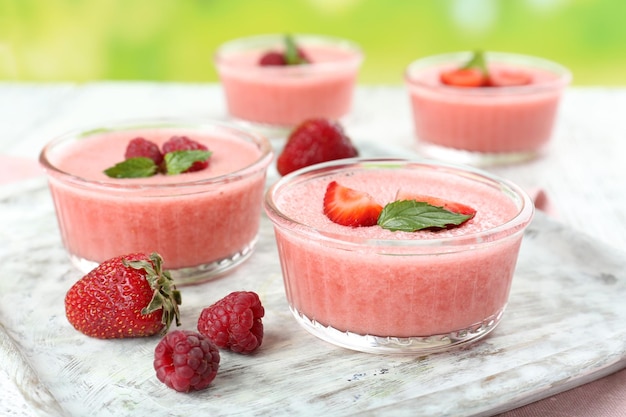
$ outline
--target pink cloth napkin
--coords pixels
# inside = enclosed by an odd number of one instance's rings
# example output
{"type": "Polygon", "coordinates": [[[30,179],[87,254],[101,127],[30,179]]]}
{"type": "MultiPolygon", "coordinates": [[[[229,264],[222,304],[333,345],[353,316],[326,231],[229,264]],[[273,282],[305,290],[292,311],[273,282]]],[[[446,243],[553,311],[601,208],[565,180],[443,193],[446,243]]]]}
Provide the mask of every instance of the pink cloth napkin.
{"type": "Polygon", "coordinates": [[[613,417],[626,416],[626,369],[608,376],[548,398],[501,414],[499,417],[613,417]]]}
{"type": "Polygon", "coordinates": [[[25,158],[0,155],[0,185],[22,180],[28,179],[43,175],[43,171],[36,160],[25,158]]]}

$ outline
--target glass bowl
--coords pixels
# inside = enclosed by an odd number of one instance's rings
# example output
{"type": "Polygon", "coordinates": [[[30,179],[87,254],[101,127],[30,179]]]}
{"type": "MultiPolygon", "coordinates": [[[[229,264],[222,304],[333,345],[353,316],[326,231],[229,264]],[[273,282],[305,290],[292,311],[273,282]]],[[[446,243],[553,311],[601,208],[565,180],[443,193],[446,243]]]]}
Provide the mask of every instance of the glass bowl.
{"type": "Polygon", "coordinates": [[[51,141],[41,151],[40,162],[46,171],[63,242],[73,263],[85,273],[106,259],[133,252],[158,252],[164,258],[164,266],[181,285],[203,281],[224,273],[250,257],[257,239],[267,167],[273,156],[269,141],[262,136],[212,121],[153,119],[109,123],[69,132],[51,141]],[[146,178],[110,178],[102,171],[123,160],[127,142],[136,137],[143,137],[160,145],[173,135],[184,136],[205,144],[212,153],[208,168],[201,171],[172,175],[159,174],[146,178]]]}
{"type": "Polygon", "coordinates": [[[446,350],[478,340],[493,330],[500,321],[506,306],[524,230],[532,219],[534,206],[527,194],[514,184],[477,169],[431,161],[415,161],[400,159],[362,159],[356,158],[315,165],[284,176],[265,193],[265,209],[274,227],[288,304],[296,320],[310,333],[333,344],[354,350],[373,353],[430,353],[446,350]],[[460,227],[435,231],[395,232],[377,226],[353,228],[332,223],[323,213],[323,200],[327,184],[332,181],[369,193],[382,205],[393,200],[399,190],[435,196],[467,204],[477,210],[475,217],[460,227]]]}
{"type": "Polygon", "coordinates": [[[553,132],[559,104],[563,92],[571,80],[571,72],[559,64],[540,58],[508,53],[486,52],[485,59],[490,71],[522,71],[530,77],[530,84],[502,87],[458,87],[446,85],[441,82],[439,76],[442,71],[457,68],[470,60],[472,52],[459,52],[422,58],[410,63],[405,72],[405,82],[411,102],[414,126],[419,150],[423,155],[449,161],[479,165],[487,165],[517,162],[533,159],[545,151],[553,132]]]}

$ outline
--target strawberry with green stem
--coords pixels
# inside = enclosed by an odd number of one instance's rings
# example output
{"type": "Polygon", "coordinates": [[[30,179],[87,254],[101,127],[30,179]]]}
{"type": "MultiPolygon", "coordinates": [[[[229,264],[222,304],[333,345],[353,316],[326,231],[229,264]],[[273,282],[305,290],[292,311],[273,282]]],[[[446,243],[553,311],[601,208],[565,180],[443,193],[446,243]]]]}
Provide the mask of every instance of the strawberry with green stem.
{"type": "Polygon", "coordinates": [[[140,252],[108,259],[76,282],[68,291],[65,298],[66,319],[78,330],[88,336],[103,339],[143,337],[166,333],[173,321],[180,326],[180,315],[178,307],[181,303],[181,296],[174,284],[170,273],[162,268],[163,259],[156,252],[149,256],[140,252]]]}

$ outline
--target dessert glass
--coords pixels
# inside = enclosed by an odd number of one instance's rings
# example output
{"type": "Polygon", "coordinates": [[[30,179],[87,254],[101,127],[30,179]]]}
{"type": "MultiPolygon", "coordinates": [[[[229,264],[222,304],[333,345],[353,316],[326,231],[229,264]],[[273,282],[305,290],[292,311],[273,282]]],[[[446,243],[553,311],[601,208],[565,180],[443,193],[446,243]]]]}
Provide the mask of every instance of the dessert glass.
{"type": "Polygon", "coordinates": [[[338,119],[347,114],[351,107],[353,92],[363,55],[359,47],[350,41],[327,36],[313,35],[294,35],[293,39],[310,60],[310,64],[283,66],[259,66],[258,62],[261,56],[270,50],[283,51],[284,35],[273,34],[255,36],[233,40],[222,44],[215,53],[214,60],[224,91],[229,113],[235,118],[257,126],[276,127],[285,130],[298,124],[308,118],[319,117],[338,119]]]}
{"type": "Polygon", "coordinates": [[[517,185],[474,168],[451,165],[438,162],[397,159],[356,159],[334,161],[309,167],[287,175],[267,190],[265,198],[265,209],[274,226],[286,293],[290,309],[298,322],[310,333],[333,344],[354,350],[373,353],[432,353],[463,345],[484,337],[499,324],[506,306],[523,233],[535,213],[532,201],[517,185]],[[393,232],[377,226],[351,228],[333,223],[323,215],[322,202],[327,184],[334,180],[348,187],[368,192],[381,204],[392,201],[399,187],[468,204],[477,210],[476,216],[464,225],[449,230],[408,232],[393,232]]]}
{"type": "Polygon", "coordinates": [[[470,59],[471,52],[459,52],[428,57],[414,61],[406,69],[405,80],[411,102],[415,132],[419,151],[427,156],[450,161],[478,165],[486,165],[518,162],[531,159],[544,152],[552,135],[559,103],[563,92],[571,80],[571,72],[559,64],[540,58],[508,53],[486,52],[485,59],[490,70],[502,70],[523,71],[531,76],[532,82],[526,85],[503,87],[459,87],[443,85],[438,77],[442,71],[458,68],[470,59]]]}
{"type": "Polygon", "coordinates": [[[204,281],[224,273],[245,260],[251,255],[257,240],[267,168],[273,156],[269,141],[262,136],[212,121],[152,119],[110,123],[67,133],[53,140],[44,147],[40,155],[40,163],[45,168],[63,242],[73,263],[85,273],[106,259],[133,252],[158,252],[164,258],[164,266],[181,285],[204,281]],[[207,170],[170,176],[161,174],[146,178],[110,178],[101,171],[123,160],[126,146],[131,139],[140,136],[160,144],[174,135],[184,135],[205,144],[212,153],[207,170]]]}

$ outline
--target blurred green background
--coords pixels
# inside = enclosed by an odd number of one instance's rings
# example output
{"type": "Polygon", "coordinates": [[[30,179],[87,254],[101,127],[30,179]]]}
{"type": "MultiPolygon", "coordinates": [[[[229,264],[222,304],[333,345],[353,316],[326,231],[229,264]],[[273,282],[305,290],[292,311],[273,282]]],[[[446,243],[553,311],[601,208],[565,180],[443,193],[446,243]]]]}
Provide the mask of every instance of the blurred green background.
{"type": "Polygon", "coordinates": [[[626,0],[0,0],[0,79],[18,81],[148,80],[194,82],[213,82],[218,80],[212,62],[212,53],[220,43],[241,36],[264,33],[318,33],[348,38],[360,44],[367,55],[358,81],[368,84],[402,84],[402,72],[410,61],[430,54],[480,48],[486,50],[514,52],[544,57],[558,62],[572,69],[575,85],[626,85],[626,0]]]}

